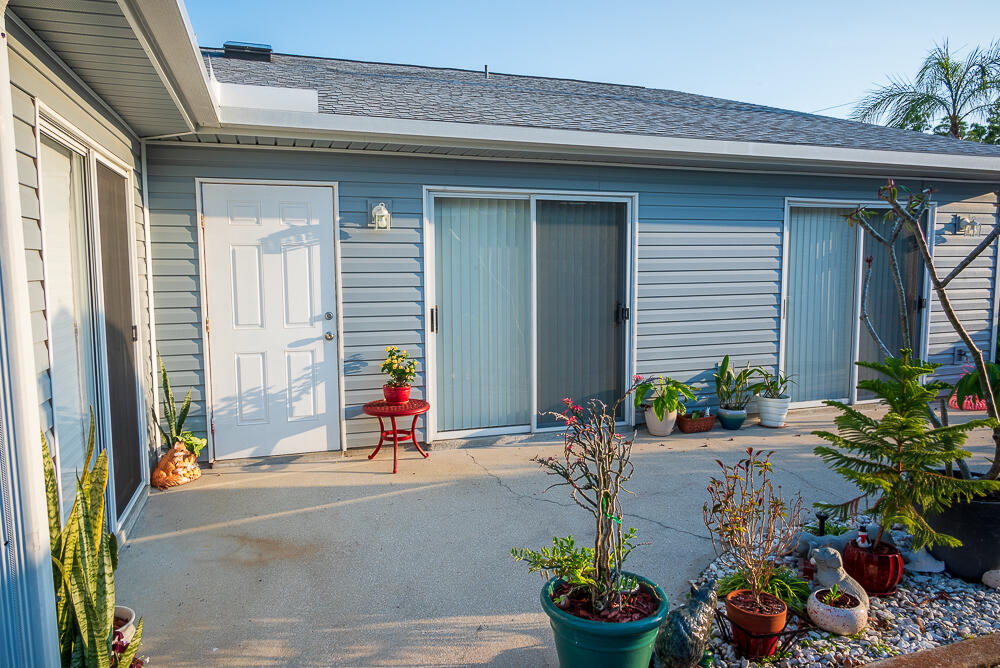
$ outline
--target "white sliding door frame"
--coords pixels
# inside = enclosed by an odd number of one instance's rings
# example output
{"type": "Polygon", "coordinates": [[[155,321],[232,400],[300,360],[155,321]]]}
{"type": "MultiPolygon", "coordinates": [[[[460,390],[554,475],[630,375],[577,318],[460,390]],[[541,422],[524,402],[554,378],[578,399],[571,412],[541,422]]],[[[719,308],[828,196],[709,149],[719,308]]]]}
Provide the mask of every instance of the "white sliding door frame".
{"type": "MultiPolygon", "coordinates": [[[[638,211],[638,193],[593,191],[463,187],[459,186],[424,186],[423,190],[423,212],[422,244],[424,263],[424,334],[425,350],[424,365],[426,397],[431,406],[425,422],[428,442],[441,438],[461,438],[560,431],[563,426],[539,427],[537,421],[537,276],[536,205],[539,200],[621,203],[626,205],[626,222],[625,301],[629,309],[626,334],[623,338],[624,372],[623,387],[629,387],[636,370],[637,295],[638,211]],[[435,406],[438,388],[436,365],[436,333],[431,331],[430,319],[436,297],[435,218],[434,202],[437,197],[480,199],[516,199],[529,201],[530,221],[530,309],[529,320],[531,329],[529,358],[530,376],[530,423],[525,425],[438,432],[435,417],[435,406]]],[[[635,409],[631,402],[625,402],[625,410],[621,424],[635,425],[635,409]]]]}
{"type": "MultiPolygon", "coordinates": [[[[787,310],[790,220],[792,208],[850,209],[861,206],[873,209],[887,210],[890,206],[882,200],[853,200],[786,197],[784,203],[780,289],[781,296],[780,311],[778,371],[783,374],[786,370],[787,356],[787,310]]],[[[860,321],[861,305],[861,286],[863,271],[865,230],[860,226],[856,228],[855,290],[849,396],[832,399],[853,404],[876,403],[877,399],[859,400],[857,396],[858,368],[855,363],[858,359],[860,338],[863,334],[860,321]]],[[[930,314],[932,300],[929,274],[921,262],[920,266],[922,294],[918,296],[926,300],[920,319],[920,336],[917,352],[921,359],[926,359],[928,350],[930,314]]],[[[934,250],[934,234],[937,202],[931,202],[928,207],[925,233],[932,257],[934,250]]],[[[793,402],[792,408],[805,408],[823,406],[823,400],[793,402]]]]}
{"type": "MultiPolygon", "coordinates": [[[[96,439],[100,451],[112,447],[111,418],[108,390],[109,385],[101,246],[97,186],[97,167],[99,163],[126,179],[126,213],[129,248],[130,297],[132,321],[141,331],[139,291],[136,280],[138,276],[137,241],[134,219],[136,180],[132,167],[110,152],[89,136],[36,98],[35,102],[36,132],[36,155],[41,156],[40,147],[42,134],[84,156],[86,173],[85,194],[88,242],[91,267],[89,286],[94,312],[94,356],[96,371],[97,406],[93,407],[99,426],[96,439]]],[[[150,414],[143,389],[144,366],[141,355],[142,345],[137,336],[132,342],[132,351],[138,419],[141,479],[139,487],[122,512],[118,514],[115,490],[114,458],[109,451],[106,502],[109,527],[122,538],[129,524],[135,519],[148,494],[150,471],[146,459],[149,447],[148,419],[150,414]]],[[[44,219],[41,225],[44,251],[46,228],[44,219]]]]}
{"type": "Polygon", "coordinates": [[[209,461],[216,461],[211,370],[211,342],[208,315],[206,252],[204,198],[202,193],[204,185],[300,186],[306,187],[329,188],[333,202],[333,222],[336,325],[336,360],[338,379],[338,393],[337,402],[338,410],[340,449],[343,454],[347,451],[347,426],[344,357],[343,292],[340,229],[339,182],[325,181],[195,177],[195,192],[197,219],[199,298],[201,316],[199,325],[203,343],[204,395],[204,402],[206,414],[206,431],[209,461]]]}

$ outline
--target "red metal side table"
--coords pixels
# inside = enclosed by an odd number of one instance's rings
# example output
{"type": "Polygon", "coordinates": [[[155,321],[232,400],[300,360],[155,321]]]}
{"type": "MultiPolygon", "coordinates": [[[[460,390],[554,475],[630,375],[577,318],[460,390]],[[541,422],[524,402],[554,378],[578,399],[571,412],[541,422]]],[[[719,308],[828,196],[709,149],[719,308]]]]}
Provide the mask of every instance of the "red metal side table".
{"type": "Polygon", "coordinates": [[[392,438],[394,451],[393,474],[398,472],[398,447],[400,436],[405,440],[411,440],[419,453],[425,458],[430,455],[420,447],[417,441],[415,427],[417,418],[428,411],[430,407],[428,402],[417,399],[412,399],[402,404],[391,404],[383,400],[370,402],[364,405],[362,409],[365,414],[377,417],[380,425],[380,439],[376,448],[367,458],[372,459],[377,455],[386,439],[392,438]],[[396,418],[411,416],[413,418],[411,426],[408,430],[397,429],[396,418]],[[391,422],[392,429],[386,431],[383,418],[388,418],[391,422]]]}

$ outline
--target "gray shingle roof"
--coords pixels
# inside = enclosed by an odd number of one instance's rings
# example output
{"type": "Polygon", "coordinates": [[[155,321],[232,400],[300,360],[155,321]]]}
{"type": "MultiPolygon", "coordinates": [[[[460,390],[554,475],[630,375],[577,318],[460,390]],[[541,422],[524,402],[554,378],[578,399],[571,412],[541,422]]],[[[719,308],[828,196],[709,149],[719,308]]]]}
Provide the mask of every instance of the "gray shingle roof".
{"type": "Polygon", "coordinates": [[[624,134],[811,145],[999,157],[1000,147],[799,112],[668,90],[592,82],[491,73],[487,80],[483,72],[274,54],[270,63],[225,57],[220,49],[203,49],[203,54],[219,82],[317,89],[320,113],[590,131],[624,134]]]}

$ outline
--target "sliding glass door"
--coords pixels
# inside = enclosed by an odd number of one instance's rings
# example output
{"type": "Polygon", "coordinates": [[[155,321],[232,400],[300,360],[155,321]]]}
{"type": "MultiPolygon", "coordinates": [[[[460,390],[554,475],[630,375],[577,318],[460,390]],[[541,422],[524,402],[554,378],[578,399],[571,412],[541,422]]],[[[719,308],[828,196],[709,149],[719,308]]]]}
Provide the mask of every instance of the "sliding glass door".
{"type": "Polygon", "coordinates": [[[439,196],[433,197],[434,302],[430,307],[429,335],[434,337],[433,424],[438,433],[467,435],[529,430],[557,426],[557,421],[546,412],[564,410],[562,399],[568,396],[581,405],[593,398],[610,404],[621,394],[627,373],[629,244],[627,202],[529,196],[439,196]]]}

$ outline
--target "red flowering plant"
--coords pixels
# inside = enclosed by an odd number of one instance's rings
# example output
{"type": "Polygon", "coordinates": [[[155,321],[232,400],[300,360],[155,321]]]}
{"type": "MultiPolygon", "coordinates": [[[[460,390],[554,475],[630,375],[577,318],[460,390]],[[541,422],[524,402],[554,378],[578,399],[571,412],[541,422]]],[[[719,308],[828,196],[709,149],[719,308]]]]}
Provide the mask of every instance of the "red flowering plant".
{"type": "Polygon", "coordinates": [[[540,572],[544,578],[558,577],[570,587],[554,602],[564,608],[569,598],[585,591],[595,612],[622,607],[622,596],[638,590],[638,580],[624,574],[621,566],[636,544],[632,541],[637,530],[622,528],[623,513],[619,497],[621,492],[634,493],[623,487],[635,471],[630,459],[634,436],[627,438],[617,431],[616,418],[619,409],[643,382],[642,376],[635,376],[629,389],[610,406],[599,400],[589,400],[586,407],[564,398],[565,411],[543,413],[566,424],[562,457],[533,457],[547,473],[560,479],[549,487],[568,486],[574,502],[592,514],[595,522],[594,548],[576,547],[573,537],[554,538],[552,548],[544,547],[538,551],[514,548],[511,553],[515,560],[528,562],[529,572],[540,572]]]}

